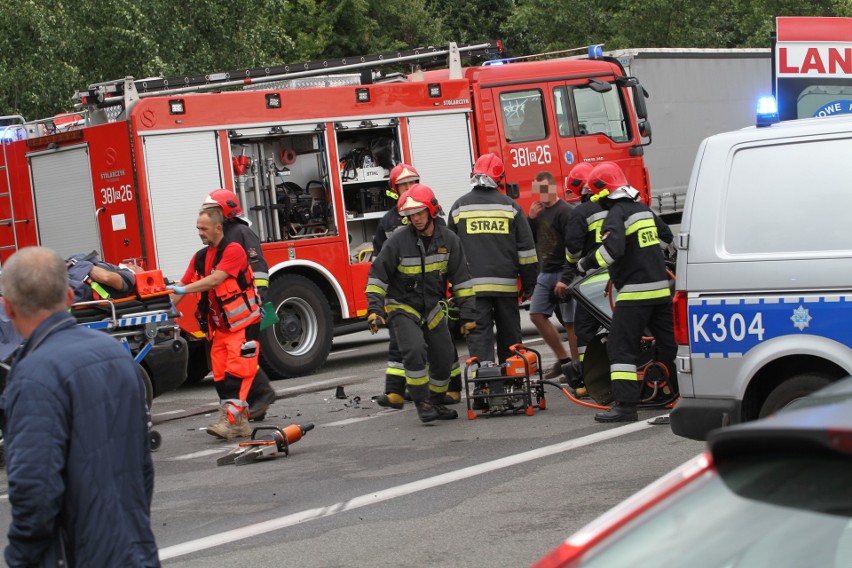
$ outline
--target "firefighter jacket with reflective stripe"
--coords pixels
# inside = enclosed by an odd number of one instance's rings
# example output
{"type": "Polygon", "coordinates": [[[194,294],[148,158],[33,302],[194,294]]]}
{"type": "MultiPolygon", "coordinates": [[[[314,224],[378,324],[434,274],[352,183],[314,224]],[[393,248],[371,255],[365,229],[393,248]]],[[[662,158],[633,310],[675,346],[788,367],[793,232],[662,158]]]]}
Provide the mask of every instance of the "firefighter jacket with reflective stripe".
{"type": "Polygon", "coordinates": [[[520,275],[522,291],[531,293],[534,288],[538,269],[538,260],[531,230],[525,214],[514,200],[496,190],[476,187],[456,201],[451,210],[448,226],[461,240],[474,282],[473,288],[475,293],[482,296],[518,296],[518,278],[520,275]]]}
{"type": "Polygon", "coordinates": [[[577,206],[574,210],[575,215],[570,220],[566,238],[566,246],[569,262],[575,264],[582,258],[594,250],[601,242],[601,229],[608,212],[601,207],[600,203],[587,200],[577,206]]]}
{"type": "Polygon", "coordinates": [[[225,222],[223,226],[224,236],[227,241],[236,243],[242,246],[245,251],[254,276],[255,286],[263,288],[268,287],[268,283],[269,273],[268,264],[263,255],[260,240],[256,233],[247,225],[239,219],[225,222]]]}
{"type": "MultiPolygon", "coordinates": [[[[245,268],[237,277],[229,276],[221,283],[212,290],[216,299],[222,321],[230,331],[237,331],[260,321],[260,304],[254,281],[251,265],[247,262],[245,268]]],[[[197,251],[194,261],[194,266],[199,279],[207,276],[205,264],[205,260],[209,246],[197,251]]],[[[223,252],[230,243],[224,237],[216,250],[212,266],[214,271],[221,260],[223,252]]],[[[198,306],[199,313],[196,317],[207,319],[207,311],[204,304],[210,293],[203,293],[199,299],[198,306]]]]}
{"type": "Polygon", "coordinates": [[[602,228],[602,242],[583,262],[584,267],[595,266],[608,267],[613,284],[618,291],[617,302],[632,302],[648,304],[664,303],[670,300],[671,293],[660,240],[669,243],[673,240],[672,230],[644,204],[627,199],[613,200],[602,228]]]}
{"type": "Polygon", "coordinates": [[[408,225],[406,229],[394,233],[383,246],[379,255],[373,262],[370,269],[366,289],[369,313],[387,314],[388,318],[404,315],[431,329],[437,326],[445,316],[442,306],[447,297],[447,280],[452,284],[452,291],[463,321],[473,321],[475,317],[472,284],[465,257],[458,237],[444,226],[437,225],[426,247],[413,226],[408,225]]]}

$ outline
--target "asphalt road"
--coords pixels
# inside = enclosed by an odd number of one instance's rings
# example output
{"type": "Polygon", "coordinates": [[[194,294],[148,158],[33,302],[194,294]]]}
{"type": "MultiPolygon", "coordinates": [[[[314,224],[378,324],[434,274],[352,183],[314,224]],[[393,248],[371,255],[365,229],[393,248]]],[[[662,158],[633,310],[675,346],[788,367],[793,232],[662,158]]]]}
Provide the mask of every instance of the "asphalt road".
{"type": "MultiPolygon", "coordinates": [[[[154,453],[156,487],[151,520],[165,567],[239,566],[328,567],[346,566],[526,566],[602,512],[702,450],[703,444],[675,437],[666,426],[650,425],[647,420],[665,411],[644,411],[638,424],[601,426],[592,420],[593,411],[574,404],[552,386],[547,388],[547,409],[524,415],[467,420],[461,403],[459,420],[422,425],[410,403],[402,410],[381,409],[370,398],[382,391],[387,332],[372,337],[366,332],[335,339],[335,348],[325,367],[313,376],[274,382],[280,398],[271,408],[266,424],[312,423],[316,427],[290,448],[290,456],[244,466],[216,466],[216,459],[237,446],[208,436],[202,429],[214,419],[215,393],[209,380],[157,398],[152,406],[157,430],[163,435],[162,449],[154,453]],[[334,398],[339,385],[346,398],[334,398]]],[[[0,533],[5,535],[10,516],[4,471],[0,476],[0,533]]],[[[525,325],[531,348],[543,348],[530,326],[525,325]]],[[[463,343],[458,343],[462,358],[467,354],[463,343]]],[[[544,352],[545,366],[553,359],[544,352]]]]}

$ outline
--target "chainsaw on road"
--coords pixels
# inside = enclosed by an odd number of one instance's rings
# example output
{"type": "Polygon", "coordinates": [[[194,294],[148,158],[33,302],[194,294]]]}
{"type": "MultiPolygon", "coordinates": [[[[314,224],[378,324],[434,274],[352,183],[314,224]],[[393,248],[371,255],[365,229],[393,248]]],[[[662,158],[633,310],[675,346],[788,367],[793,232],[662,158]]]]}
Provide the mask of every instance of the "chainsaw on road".
{"type": "Polygon", "coordinates": [[[249,441],[241,442],[237,448],[217,460],[217,466],[234,464],[238,466],[253,463],[259,460],[273,458],[283,455],[289,455],[289,446],[302,438],[304,434],[314,428],[313,424],[309,423],[305,425],[292,424],[282,428],[271,426],[263,426],[254,428],[249,441]],[[258,433],[263,433],[259,438],[258,433]]]}

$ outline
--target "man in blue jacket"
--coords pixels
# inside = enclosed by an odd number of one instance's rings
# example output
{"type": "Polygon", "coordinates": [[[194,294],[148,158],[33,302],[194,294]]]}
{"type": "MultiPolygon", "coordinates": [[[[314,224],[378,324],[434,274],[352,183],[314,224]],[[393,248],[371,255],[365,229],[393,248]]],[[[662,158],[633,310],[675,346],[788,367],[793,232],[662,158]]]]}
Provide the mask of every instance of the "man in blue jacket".
{"type": "Polygon", "coordinates": [[[7,469],[12,520],[4,553],[7,566],[100,566],[153,567],[160,566],[150,520],[154,472],[149,446],[148,413],[143,383],[136,364],[118,341],[104,333],[79,326],[67,311],[73,297],[63,259],[50,249],[29,246],[14,254],[2,267],[3,304],[8,315],[25,342],[10,371],[7,388],[0,402],[6,447],[7,469]]]}

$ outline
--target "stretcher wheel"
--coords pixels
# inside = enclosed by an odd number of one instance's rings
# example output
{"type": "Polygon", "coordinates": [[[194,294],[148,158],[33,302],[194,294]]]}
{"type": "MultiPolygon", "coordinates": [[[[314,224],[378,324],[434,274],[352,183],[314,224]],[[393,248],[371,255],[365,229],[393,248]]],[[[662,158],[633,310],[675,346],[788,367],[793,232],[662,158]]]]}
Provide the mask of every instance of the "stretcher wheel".
{"type": "Polygon", "coordinates": [[[152,452],[156,451],[160,448],[162,441],[162,436],[158,431],[152,430],[149,432],[150,448],[152,452]]]}
{"type": "Polygon", "coordinates": [[[153,401],[154,394],[153,391],[153,386],[149,375],[145,368],[141,365],[137,365],[141,377],[145,388],[146,403],[150,411],[153,401]]]}

